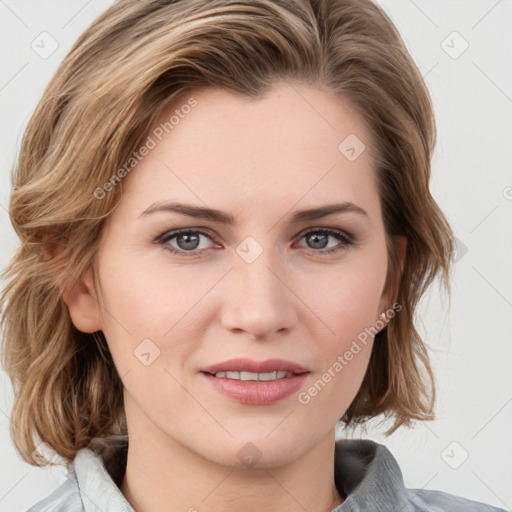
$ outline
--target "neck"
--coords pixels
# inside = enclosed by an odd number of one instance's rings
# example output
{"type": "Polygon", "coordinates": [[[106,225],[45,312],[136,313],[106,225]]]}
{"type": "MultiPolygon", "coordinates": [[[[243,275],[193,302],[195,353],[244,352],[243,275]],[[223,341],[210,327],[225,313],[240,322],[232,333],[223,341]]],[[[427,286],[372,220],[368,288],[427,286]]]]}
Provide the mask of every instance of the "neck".
{"type": "Polygon", "coordinates": [[[127,464],[126,470],[120,489],[127,500],[137,512],[196,512],[207,509],[211,512],[233,512],[241,510],[248,512],[259,512],[263,510],[270,512],[305,512],[330,512],[343,501],[334,484],[334,429],[310,450],[291,462],[283,465],[278,464],[265,467],[242,468],[219,464],[205,458],[160,432],[150,435],[143,429],[144,435],[138,435],[130,431],[127,464]]]}

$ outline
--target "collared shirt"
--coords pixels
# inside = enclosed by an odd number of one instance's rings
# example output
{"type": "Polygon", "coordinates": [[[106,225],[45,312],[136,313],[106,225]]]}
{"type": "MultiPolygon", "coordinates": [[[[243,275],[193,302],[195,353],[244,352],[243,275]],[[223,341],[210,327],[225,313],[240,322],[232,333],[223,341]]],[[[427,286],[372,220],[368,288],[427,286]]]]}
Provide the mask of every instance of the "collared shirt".
{"type": "MultiPolygon", "coordinates": [[[[404,485],[402,474],[397,462],[389,450],[383,445],[370,440],[354,439],[336,441],[335,450],[335,485],[344,501],[330,512],[505,512],[505,510],[443,492],[431,490],[407,489],[404,485]]],[[[30,508],[27,512],[135,512],[119,489],[126,469],[128,442],[126,436],[112,436],[100,444],[81,449],[69,467],[68,478],[46,498],[30,508]]]]}

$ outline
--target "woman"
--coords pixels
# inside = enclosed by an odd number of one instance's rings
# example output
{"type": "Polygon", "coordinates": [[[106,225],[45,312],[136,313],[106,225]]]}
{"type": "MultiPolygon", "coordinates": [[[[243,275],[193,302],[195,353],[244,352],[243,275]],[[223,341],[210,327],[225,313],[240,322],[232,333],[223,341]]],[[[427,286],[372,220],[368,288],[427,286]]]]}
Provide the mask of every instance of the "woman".
{"type": "Polygon", "coordinates": [[[435,388],[427,351],[413,323],[414,307],[438,274],[448,287],[453,232],[429,191],[430,161],[435,141],[435,125],[428,90],[393,24],[371,0],[204,1],[121,0],[108,9],[78,40],[45,91],[24,135],[11,198],[11,217],[22,244],[5,274],[9,281],[2,296],[3,364],[15,388],[12,437],[21,457],[34,465],[42,448],[52,448],[69,468],[69,479],[30,511],[83,510],[192,511],[197,510],[378,511],[500,510],[490,506],[440,492],[406,489],[396,460],[384,446],[368,440],[335,440],[335,424],[355,425],[377,416],[395,419],[390,433],[414,420],[433,420],[435,388]]]}

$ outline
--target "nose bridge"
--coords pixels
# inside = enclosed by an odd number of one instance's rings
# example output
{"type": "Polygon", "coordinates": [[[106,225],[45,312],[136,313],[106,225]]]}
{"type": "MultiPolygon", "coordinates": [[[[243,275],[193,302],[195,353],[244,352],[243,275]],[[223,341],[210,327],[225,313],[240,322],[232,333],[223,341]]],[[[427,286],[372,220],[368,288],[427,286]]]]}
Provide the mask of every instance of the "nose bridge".
{"type": "MultiPolygon", "coordinates": [[[[271,299],[277,294],[282,294],[282,283],[276,276],[276,257],[273,253],[273,248],[267,248],[253,259],[246,259],[239,254],[235,260],[234,265],[234,278],[243,285],[241,288],[245,293],[248,298],[262,298],[271,299]]],[[[252,247],[249,251],[255,251],[252,247]]]]}
{"type": "Polygon", "coordinates": [[[282,266],[278,263],[279,257],[272,247],[264,247],[264,244],[248,237],[237,247],[229,282],[228,291],[229,296],[224,304],[225,308],[223,318],[225,327],[231,329],[241,329],[257,337],[267,336],[274,332],[291,326],[295,316],[291,300],[293,295],[284,284],[286,277],[282,275],[282,266]]]}

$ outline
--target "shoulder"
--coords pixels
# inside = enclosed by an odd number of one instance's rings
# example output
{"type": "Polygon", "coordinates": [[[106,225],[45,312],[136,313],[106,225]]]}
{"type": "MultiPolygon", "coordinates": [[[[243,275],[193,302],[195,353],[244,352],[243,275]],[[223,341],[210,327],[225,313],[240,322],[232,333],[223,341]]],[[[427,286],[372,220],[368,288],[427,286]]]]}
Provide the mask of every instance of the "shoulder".
{"type": "Polygon", "coordinates": [[[340,494],[346,496],[345,502],[340,505],[339,512],[346,511],[371,511],[434,512],[507,512],[503,509],[441,491],[420,489],[410,489],[405,487],[402,473],[397,461],[386,446],[369,439],[341,439],[336,442],[335,461],[335,482],[340,494]]]}
{"type": "Polygon", "coordinates": [[[78,451],[73,461],[66,465],[67,471],[65,481],[47,497],[29,508],[26,512],[83,512],[87,510],[101,511],[116,510],[130,512],[135,512],[121,492],[118,485],[123,476],[126,464],[127,443],[125,439],[120,440],[115,437],[93,443],[91,442],[90,447],[83,448],[78,451]]]}
{"type": "Polygon", "coordinates": [[[505,509],[499,508],[486,504],[440,491],[432,490],[428,490],[406,489],[409,496],[410,502],[414,507],[414,512],[505,512],[505,509]]]}
{"type": "Polygon", "coordinates": [[[84,508],[77,486],[68,478],[48,496],[30,507],[26,512],[83,512],[84,508]]]}

